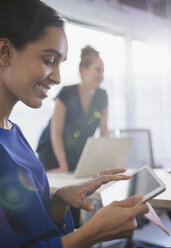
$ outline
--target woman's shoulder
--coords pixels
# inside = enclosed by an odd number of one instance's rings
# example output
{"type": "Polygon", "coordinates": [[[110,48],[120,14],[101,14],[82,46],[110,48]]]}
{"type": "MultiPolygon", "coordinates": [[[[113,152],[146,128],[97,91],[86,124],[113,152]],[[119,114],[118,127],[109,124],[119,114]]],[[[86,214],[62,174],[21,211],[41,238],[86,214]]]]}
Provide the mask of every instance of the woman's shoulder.
{"type": "Polygon", "coordinates": [[[98,88],[95,95],[95,103],[103,108],[106,108],[104,107],[108,106],[108,96],[106,90],[101,88],[98,88]]]}
{"type": "Polygon", "coordinates": [[[63,87],[61,90],[62,91],[70,92],[76,90],[78,86],[78,84],[73,84],[64,86],[63,87]]]}
{"type": "Polygon", "coordinates": [[[97,91],[103,94],[107,94],[106,90],[102,88],[98,88],[97,91]]]}
{"type": "Polygon", "coordinates": [[[98,88],[96,91],[97,96],[100,97],[98,96],[103,97],[107,98],[105,97],[107,97],[107,93],[105,89],[101,88],[98,88]]]}
{"type": "Polygon", "coordinates": [[[77,88],[78,84],[75,84],[71,85],[63,86],[63,87],[59,93],[58,92],[57,98],[61,99],[62,100],[66,100],[70,98],[72,96],[76,94],[77,94],[77,88]]]}

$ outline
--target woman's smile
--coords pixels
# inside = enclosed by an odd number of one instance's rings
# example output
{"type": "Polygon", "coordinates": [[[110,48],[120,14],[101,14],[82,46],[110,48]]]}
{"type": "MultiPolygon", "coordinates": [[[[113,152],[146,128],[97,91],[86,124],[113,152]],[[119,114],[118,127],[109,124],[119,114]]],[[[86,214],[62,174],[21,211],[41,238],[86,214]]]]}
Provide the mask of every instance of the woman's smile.
{"type": "Polygon", "coordinates": [[[41,93],[43,98],[47,98],[48,96],[48,90],[50,90],[52,85],[47,84],[40,82],[39,83],[38,81],[37,86],[40,91],[40,93],[41,93]]]}

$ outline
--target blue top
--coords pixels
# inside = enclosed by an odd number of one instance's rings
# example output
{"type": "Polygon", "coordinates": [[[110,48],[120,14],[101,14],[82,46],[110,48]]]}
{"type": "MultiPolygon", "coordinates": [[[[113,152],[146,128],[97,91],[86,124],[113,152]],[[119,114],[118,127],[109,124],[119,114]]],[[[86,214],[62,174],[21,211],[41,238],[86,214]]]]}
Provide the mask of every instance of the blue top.
{"type": "Polygon", "coordinates": [[[22,247],[39,248],[41,247],[62,248],[60,237],[68,233],[73,231],[73,218],[69,209],[62,222],[54,223],[51,217],[50,206],[50,195],[49,186],[46,174],[41,163],[37,158],[17,125],[13,124],[13,129],[9,130],[0,128],[0,247],[5,248],[15,248],[22,247]]]}
{"type": "MultiPolygon", "coordinates": [[[[107,92],[103,89],[97,88],[93,96],[89,109],[88,114],[83,110],[82,105],[80,99],[78,88],[78,84],[73,85],[69,86],[64,86],[57,96],[62,102],[66,108],[66,114],[63,133],[63,141],[67,159],[69,167],[69,170],[74,170],[77,164],[82,151],[86,142],[87,138],[94,135],[96,129],[99,125],[104,110],[108,104],[107,92]]],[[[48,125],[42,134],[39,141],[39,145],[37,150],[38,154],[46,169],[50,169],[54,168],[59,167],[57,162],[55,156],[53,156],[53,150],[50,143],[47,142],[50,140],[50,121],[48,125]]]]}

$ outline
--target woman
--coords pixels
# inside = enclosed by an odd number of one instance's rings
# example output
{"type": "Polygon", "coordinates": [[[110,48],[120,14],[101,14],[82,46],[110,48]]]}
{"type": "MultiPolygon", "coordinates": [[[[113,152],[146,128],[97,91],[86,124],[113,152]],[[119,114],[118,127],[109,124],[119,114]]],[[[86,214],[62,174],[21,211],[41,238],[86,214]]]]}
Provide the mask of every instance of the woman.
{"type": "Polygon", "coordinates": [[[90,181],[81,185],[62,188],[55,193],[52,199],[50,199],[49,188],[47,177],[42,165],[35,155],[18,126],[9,120],[10,114],[15,104],[20,100],[27,105],[33,108],[39,108],[42,104],[42,100],[47,97],[47,91],[51,88],[53,84],[58,84],[60,80],[59,65],[66,59],[67,53],[67,41],[64,30],[64,23],[62,19],[55,11],[38,0],[0,0],[0,220],[0,246],[4,248],[9,248],[28,247],[32,248],[55,247],[73,248],[80,247],[90,247],[94,244],[101,241],[130,236],[135,228],[135,215],[142,215],[148,211],[147,206],[143,204],[139,206],[134,206],[142,199],[142,195],[119,202],[114,203],[102,209],[86,224],[77,231],[73,233],[73,221],[69,209],[69,205],[80,208],[80,207],[89,211],[93,210],[93,205],[85,201],[85,198],[103,184],[112,180],[128,179],[128,177],[114,174],[125,171],[122,169],[114,170],[103,173],[100,177],[96,177],[90,181]]]}
{"type": "Polygon", "coordinates": [[[69,86],[64,86],[57,96],[54,112],[52,119],[41,135],[37,151],[40,159],[42,162],[47,172],[62,172],[75,170],[78,161],[87,139],[89,136],[93,136],[97,127],[100,127],[101,136],[108,136],[109,134],[107,124],[108,101],[106,91],[100,88],[100,85],[103,80],[104,66],[103,62],[96,50],[90,46],[87,46],[81,50],[81,59],[79,69],[82,83],[69,86]]]}

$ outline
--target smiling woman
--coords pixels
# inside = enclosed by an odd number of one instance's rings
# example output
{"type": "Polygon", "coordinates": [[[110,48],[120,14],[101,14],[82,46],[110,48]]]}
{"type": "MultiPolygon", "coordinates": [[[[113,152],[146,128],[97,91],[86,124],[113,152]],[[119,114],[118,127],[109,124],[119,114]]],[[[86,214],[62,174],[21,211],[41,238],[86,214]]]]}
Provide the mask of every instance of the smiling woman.
{"type": "MultiPolygon", "coordinates": [[[[0,84],[1,90],[1,95],[6,89],[6,92],[12,100],[11,104],[15,104],[19,100],[32,107],[41,107],[42,101],[47,95],[47,89],[50,89],[50,85],[56,83],[60,83],[59,64],[66,59],[67,49],[67,40],[63,29],[64,25],[64,21],[61,16],[56,14],[54,10],[48,7],[43,4],[39,5],[37,1],[31,1],[32,5],[27,2],[25,3],[21,1],[5,1],[1,0],[2,21],[0,23],[0,36],[1,40],[0,44],[0,48],[3,53],[1,59],[3,64],[8,71],[8,80],[3,80],[4,84],[0,84]],[[20,13],[20,8],[26,10],[24,19],[22,13],[20,13]],[[5,16],[6,12],[7,7],[10,17],[5,16]],[[18,23],[16,26],[12,25],[12,21],[18,23]],[[29,17],[35,12],[32,19],[29,17]],[[14,65],[16,66],[9,67],[9,65],[14,65]],[[47,18],[43,18],[45,14],[47,18]],[[16,15],[13,16],[15,11],[16,15]],[[35,39],[37,42],[34,43],[35,39]]],[[[1,77],[5,76],[5,74],[1,73],[1,77]]]]}
{"type": "Polygon", "coordinates": [[[6,39],[1,40],[0,46],[1,50],[5,45],[6,52],[5,61],[8,62],[8,81],[4,81],[4,90],[8,89],[7,93],[11,95],[13,99],[13,103],[15,103],[19,100],[31,107],[40,107],[43,99],[47,97],[47,92],[51,87],[52,84],[56,84],[60,83],[60,79],[59,66],[61,62],[66,59],[67,51],[67,43],[65,34],[62,28],[55,27],[50,27],[44,32],[43,39],[28,44],[24,46],[23,50],[16,50],[12,45],[10,41],[6,39]],[[15,67],[9,67],[10,64],[13,65],[15,64],[15,67]],[[10,55],[6,56],[8,52],[10,55]],[[12,77],[10,78],[10,74],[12,77]]]}
{"type": "Polygon", "coordinates": [[[143,196],[135,197],[109,206],[99,211],[92,220],[75,232],[73,232],[73,221],[71,213],[69,209],[70,205],[90,211],[95,207],[92,204],[85,201],[85,198],[91,194],[99,187],[103,184],[113,180],[127,179],[130,177],[123,175],[115,175],[126,171],[123,169],[114,170],[103,172],[102,177],[94,177],[94,179],[80,185],[71,186],[59,189],[50,200],[49,186],[46,174],[40,161],[38,160],[18,126],[9,120],[9,116],[16,102],[20,101],[33,108],[39,108],[42,104],[42,100],[47,97],[47,92],[53,84],[60,83],[59,65],[66,59],[67,53],[67,41],[64,30],[64,22],[59,14],[39,0],[0,0],[0,214],[1,218],[0,225],[0,246],[7,248],[16,248],[23,247],[34,248],[47,247],[58,248],[62,247],[67,248],[85,247],[87,248],[100,241],[131,236],[135,227],[134,216],[141,215],[148,211],[147,207],[143,205],[135,207],[135,204],[141,200],[143,196]],[[91,228],[92,232],[88,232],[91,228]]]}

